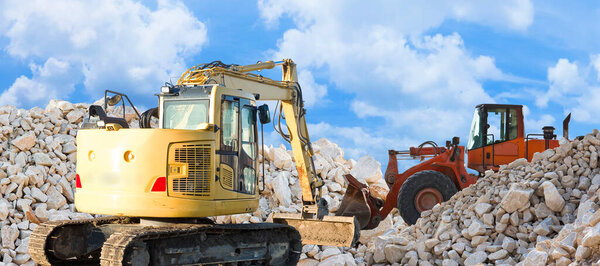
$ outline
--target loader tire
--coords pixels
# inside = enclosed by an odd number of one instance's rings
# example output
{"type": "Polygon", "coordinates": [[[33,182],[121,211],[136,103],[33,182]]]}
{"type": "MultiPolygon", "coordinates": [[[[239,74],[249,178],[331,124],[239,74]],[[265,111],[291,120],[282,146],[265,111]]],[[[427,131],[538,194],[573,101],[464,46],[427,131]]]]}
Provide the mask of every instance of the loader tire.
{"type": "MultiPolygon", "coordinates": [[[[417,206],[417,195],[422,201],[423,198],[430,199],[435,198],[438,203],[440,198],[444,201],[447,201],[458,191],[455,185],[448,176],[439,172],[430,170],[424,170],[416,173],[409,177],[403,184],[398,195],[397,203],[397,207],[402,217],[407,224],[414,225],[420,216],[420,212],[417,206]]],[[[419,209],[423,210],[423,206],[419,209]]]]}

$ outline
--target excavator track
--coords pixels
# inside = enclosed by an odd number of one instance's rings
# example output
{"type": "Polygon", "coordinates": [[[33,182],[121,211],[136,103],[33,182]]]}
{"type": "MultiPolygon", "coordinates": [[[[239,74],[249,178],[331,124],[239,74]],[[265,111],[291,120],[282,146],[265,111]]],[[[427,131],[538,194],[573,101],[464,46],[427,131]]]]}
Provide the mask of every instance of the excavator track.
{"type": "Polygon", "coordinates": [[[299,259],[302,247],[300,234],[293,227],[277,224],[264,223],[260,224],[203,225],[182,224],[169,226],[149,227],[115,233],[104,244],[101,255],[101,265],[198,265],[295,265],[299,259]]]}
{"type": "Polygon", "coordinates": [[[270,223],[217,225],[210,224],[170,223],[158,225],[140,224],[138,218],[116,217],[67,221],[52,221],[39,225],[30,236],[29,252],[33,260],[40,265],[191,265],[295,265],[298,261],[302,250],[301,237],[297,230],[290,226],[270,223]]]}
{"type": "MultiPolygon", "coordinates": [[[[65,247],[65,242],[56,241],[61,230],[66,227],[81,226],[89,224],[96,226],[105,224],[114,223],[124,224],[132,222],[130,218],[120,217],[104,217],[102,218],[91,219],[71,220],[51,221],[38,225],[31,235],[28,248],[30,256],[39,265],[91,265],[99,263],[98,256],[95,259],[94,256],[63,258],[65,257],[55,253],[56,249],[61,247],[66,249],[78,243],[68,243],[69,245],[65,247]]],[[[71,239],[64,239],[67,241],[71,239]]]]}

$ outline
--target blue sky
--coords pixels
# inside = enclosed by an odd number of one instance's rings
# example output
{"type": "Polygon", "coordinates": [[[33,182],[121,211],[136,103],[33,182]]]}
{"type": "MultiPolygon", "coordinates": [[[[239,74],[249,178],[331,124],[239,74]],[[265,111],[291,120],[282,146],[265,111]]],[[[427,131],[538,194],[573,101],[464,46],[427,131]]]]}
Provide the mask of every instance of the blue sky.
{"type": "MultiPolygon", "coordinates": [[[[403,149],[430,139],[442,143],[456,135],[466,144],[474,106],[485,102],[526,104],[526,129],[528,133],[538,133],[543,125],[555,125],[560,136],[562,120],[567,113],[572,112],[571,136],[585,134],[598,127],[600,111],[600,5],[593,1],[568,2],[515,0],[507,1],[345,1],[341,0],[319,1],[262,0],[256,1],[140,1],[28,1],[2,0],[0,8],[0,105],[11,104],[22,108],[43,107],[53,98],[90,103],[100,98],[105,88],[127,92],[136,104],[145,107],[156,106],[154,94],[165,81],[176,80],[187,67],[216,60],[227,63],[248,64],[261,60],[292,58],[297,64],[308,110],[309,129],[313,140],[326,137],[343,147],[348,159],[368,154],[387,164],[386,149],[403,149]]],[[[276,134],[267,134],[268,143],[282,143],[276,134]]],[[[279,70],[261,73],[276,78],[280,76],[279,70]]]]}

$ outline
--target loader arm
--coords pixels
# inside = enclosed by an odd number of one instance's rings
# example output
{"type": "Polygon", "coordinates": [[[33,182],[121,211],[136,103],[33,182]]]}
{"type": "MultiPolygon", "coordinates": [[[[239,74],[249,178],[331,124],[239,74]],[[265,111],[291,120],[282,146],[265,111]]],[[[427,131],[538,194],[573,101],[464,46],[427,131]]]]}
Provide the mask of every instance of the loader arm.
{"type": "Polygon", "coordinates": [[[323,181],[316,173],[312,157],[313,153],[306,123],[304,106],[301,88],[297,79],[296,65],[292,60],[287,59],[280,61],[267,61],[245,66],[227,65],[206,68],[201,66],[194,67],[184,73],[178,81],[178,85],[201,85],[215,83],[238,89],[254,94],[257,100],[272,100],[281,102],[280,111],[287,127],[288,134],[282,133],[285,139],[290,142],[293,152],[302,192],[302,214],[283,214],[274,216],[274,222],[289,224],[295,227],[300,231],[304,243],[345,246],[353,245],[358,237],[358,226],[351,217],[327,217],[328,212],[327,203],[321,197],[319,188],[323,185],[323,181]],[[282,81],[277,81],[248,72],[274,68],[277,64],[282,66],[282,81]],[[332,233],[328,235],[318,234],[317,230],[324,230],[332,233]]]}

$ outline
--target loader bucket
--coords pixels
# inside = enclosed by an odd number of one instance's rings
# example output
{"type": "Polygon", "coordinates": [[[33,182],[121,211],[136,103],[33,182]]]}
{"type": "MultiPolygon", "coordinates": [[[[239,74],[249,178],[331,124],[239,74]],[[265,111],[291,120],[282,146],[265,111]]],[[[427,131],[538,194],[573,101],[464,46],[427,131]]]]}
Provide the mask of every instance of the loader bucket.
{"type": "Polygon", "coordinates": [[[375,228],[379,223],[379,218],[376,214],[376,208],[382,207],[383,203],[382,200],[372,197],[369,193],[367,185],[363,184],[352,176],[348,174],[345,177],[348,182],[348,186],[339,208],[336,212],[336,216],[342,216],[355,217],[359,224],[360,229],[362,230],[375,228]]]}
{"type": "Polygon", "coordinates": [[[302,218],[302,214],[278,213],[273,214],[273,222],[276,223],[289,225],[297,229],[301,236],[303,244],[309,244],[335,246],[353,247],[357,242],[360,235],[360,230],[357,222],[354,217],[324,216],[322,220],[318,219],[308,219],[302,218]]]}

